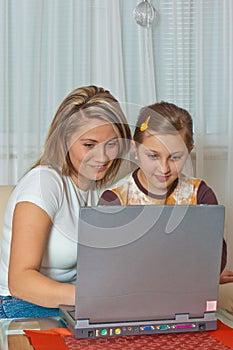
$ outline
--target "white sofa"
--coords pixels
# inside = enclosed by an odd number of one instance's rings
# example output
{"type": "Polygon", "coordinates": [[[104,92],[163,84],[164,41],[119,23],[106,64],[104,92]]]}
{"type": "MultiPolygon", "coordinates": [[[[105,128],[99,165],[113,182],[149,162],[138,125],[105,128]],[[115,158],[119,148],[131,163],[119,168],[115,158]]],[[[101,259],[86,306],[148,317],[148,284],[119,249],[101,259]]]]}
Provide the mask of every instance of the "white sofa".
{"type": "Polygon", "coordinates": [[[220,285],[219,289],[219,293],[218,308],[224,310],[225,310],[233,314],[233,283],[227,283],[229,284],[224,284],[220,285]]]}
{"type": "MultiPolygon", "coordinates": [[[[229,284],[220,285],[219,292],[219,296],[218,307],[221,309],[229,311],[231,313],[233,313],[233,283],[229,283],[229,284]]],[[[9,196],[12,191],[14,187],[14,186],[9,185],[7,186],[0,186],[0,240],[1,238],[2,230],[4,217],[5,209],[9,196]]]]}

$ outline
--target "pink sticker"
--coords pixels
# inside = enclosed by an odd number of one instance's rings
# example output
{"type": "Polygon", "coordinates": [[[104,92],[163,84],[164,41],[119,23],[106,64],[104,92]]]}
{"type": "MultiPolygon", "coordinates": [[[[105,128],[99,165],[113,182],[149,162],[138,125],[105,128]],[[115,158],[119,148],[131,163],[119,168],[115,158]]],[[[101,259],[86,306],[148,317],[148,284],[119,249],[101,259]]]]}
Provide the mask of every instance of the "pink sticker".
{"type": "Polygon", "coordinates": [[[216,311],[217,309],[217,300],[213,300],[211,301],[207,301],[206,304],[206,310],[207,312],[216,311]]]}

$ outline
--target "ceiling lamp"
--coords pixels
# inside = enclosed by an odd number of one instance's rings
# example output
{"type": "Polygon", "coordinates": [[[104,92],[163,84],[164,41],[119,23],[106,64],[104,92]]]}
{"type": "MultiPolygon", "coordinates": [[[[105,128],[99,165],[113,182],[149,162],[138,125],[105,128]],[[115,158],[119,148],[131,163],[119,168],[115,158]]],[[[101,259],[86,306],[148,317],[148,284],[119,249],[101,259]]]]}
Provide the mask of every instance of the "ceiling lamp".
{"type": "Polygon", "coordinates": [[[139,25],[144,27],[149,28],[157,15],[157,12],[154,7],[149,0],[144,0],[137,5],[133,11],[133,14],[134,18],[139,25]]]}

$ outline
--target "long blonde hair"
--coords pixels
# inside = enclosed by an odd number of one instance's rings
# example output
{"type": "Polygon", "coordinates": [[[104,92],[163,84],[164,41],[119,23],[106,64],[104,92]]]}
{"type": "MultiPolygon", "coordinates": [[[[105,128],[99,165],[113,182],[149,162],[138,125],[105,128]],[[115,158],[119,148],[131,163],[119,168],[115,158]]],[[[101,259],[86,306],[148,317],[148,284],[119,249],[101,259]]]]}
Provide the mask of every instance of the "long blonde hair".
{"type": "Polygon", "coordinates": [[[108,170],[105,176],[101,181],[101,185],[113,179],[119,169],[123,156],[128,153],[130,145],[131,135],[130,129],[125,116],[116,98],[110,94],[110,92],[101,87],[91,86],[76,88],[63,100],[58,109],[51,124],[45,144],[43,153],[39,159],[32,167],[32,169],[40,165],[46,165],[50,166],[58,171],[63,175],[70,176],[72,173],[78,175],[71,162],[69,156],[69,142],[73,134],[77,131],[79,127],[85,125],[91,118],[100,119],[112,124],[113,127],[119,140],[119,151],[117,157],[113,162],[111,166],[108,170]]]}

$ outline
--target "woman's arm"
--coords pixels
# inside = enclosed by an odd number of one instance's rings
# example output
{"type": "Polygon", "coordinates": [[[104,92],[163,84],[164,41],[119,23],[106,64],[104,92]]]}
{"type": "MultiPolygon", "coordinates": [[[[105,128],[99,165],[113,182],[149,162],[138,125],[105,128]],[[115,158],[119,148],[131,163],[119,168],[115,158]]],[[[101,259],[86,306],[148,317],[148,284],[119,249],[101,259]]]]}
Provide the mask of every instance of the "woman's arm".
{"type": "Polygon", "coordinates": [[[35,204],[28,202],[21,202],[16,205],[13,217],[12,232],[12,238],[9,271],[9,288],[12,295],[19,298],[38,305],[52,308],[57,307],[61,304],[75,305],[75,286],[57,282],[43,275],[39,272],[47,239],[52,223],[50,218],[46,212],[35,204]]]}

